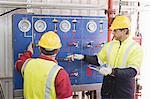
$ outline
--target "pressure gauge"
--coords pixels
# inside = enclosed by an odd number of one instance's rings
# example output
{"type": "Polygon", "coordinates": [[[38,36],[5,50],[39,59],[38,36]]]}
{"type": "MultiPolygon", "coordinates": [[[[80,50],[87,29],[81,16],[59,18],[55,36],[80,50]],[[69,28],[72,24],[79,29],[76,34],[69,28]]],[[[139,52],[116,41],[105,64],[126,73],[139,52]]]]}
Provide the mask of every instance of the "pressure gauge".
{"type": "Polygon", "coordinates": [[[71,29],[71,25],[69,21],[65,20],[63,20],[63,22],[62,20],[60,24],[59,27],[60,25],[60,30],[63,32],[67,32],[71,29]]]}
{"type": "Polygon", "coordinates": [[[47,26],[46,22],[42,20],[37,20],[34,25],[35,30],[38,32],[44,32],[46,30],[47,26]]]}
{"type": "Polygon", "coordinates": [[[22,19],[19,23],[18,26],[19,30],[23,32],[27,32],[31,29],[31,25],[30,21],[26,19],[22,19]]]}
{"type": "Polygon", "coordinates": [[[97,28],[97,24],[93,21],[89,21],[86,26],[87,30],[92,33],[93,32],[95,32],[97,28]]]}

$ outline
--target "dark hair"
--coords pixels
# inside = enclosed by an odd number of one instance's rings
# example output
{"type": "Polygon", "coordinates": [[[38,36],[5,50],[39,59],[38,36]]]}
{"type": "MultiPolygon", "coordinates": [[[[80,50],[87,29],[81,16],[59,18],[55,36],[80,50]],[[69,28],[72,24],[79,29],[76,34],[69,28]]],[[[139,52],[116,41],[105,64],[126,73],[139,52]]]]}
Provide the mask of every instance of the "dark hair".
{"type": "Polygon", "coordinates": [[[41,53],[43,53],[45,55],[54,55],[57,51],[58,53],[58,49],[56,49],[49,51],[42,47],[40,47],[41,53]]]}

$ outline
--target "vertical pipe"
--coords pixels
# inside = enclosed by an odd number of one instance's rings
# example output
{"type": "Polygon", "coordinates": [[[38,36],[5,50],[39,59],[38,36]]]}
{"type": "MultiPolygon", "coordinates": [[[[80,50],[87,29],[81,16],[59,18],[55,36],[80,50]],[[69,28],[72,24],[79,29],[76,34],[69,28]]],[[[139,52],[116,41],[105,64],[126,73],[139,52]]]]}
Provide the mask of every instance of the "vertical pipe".
{"type": "Polygon", "coordinates": [[[138,6],[137,19],[137,28],[135,36],[136,34],[136,36],[140,34],[139,31],[139,19],[140,11],[139,10],[140,4],[139,0],[138,2],[138,6]]]}
{"type": "Polygon", "coordinates": [[[108,0],[108,42],[111,41],[111,36],[112,30],[110,29],[111,23],[113,16],[113,0],[108,0]]]}

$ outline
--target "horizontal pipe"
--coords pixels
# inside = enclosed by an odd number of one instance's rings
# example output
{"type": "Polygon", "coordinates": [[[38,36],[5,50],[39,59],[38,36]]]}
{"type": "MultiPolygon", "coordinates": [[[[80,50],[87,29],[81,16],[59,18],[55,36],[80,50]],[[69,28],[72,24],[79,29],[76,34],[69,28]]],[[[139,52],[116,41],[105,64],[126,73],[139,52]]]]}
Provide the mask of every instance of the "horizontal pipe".
{"type": "Polygon", "coordinates": [[[86,4],[79,4],[65,3],[56,3],[42,2],[25,2],[11,1],[0,1],[0,4],[1,8],[15,8],[13,7],[18,8],[16,7],[23,8],[40,8],[38,7],[46,9],[44,8],[54,8],[69,9],[80,9],[78,8],[83,9],[102,9],[102,6],[98,5],[86,4]]]}
{"type": "Polygon", "coordinates": [[[14,78],[12,77],[2,76],[4,77],[0,77],[0,80],[12,80],[14,78]]]}

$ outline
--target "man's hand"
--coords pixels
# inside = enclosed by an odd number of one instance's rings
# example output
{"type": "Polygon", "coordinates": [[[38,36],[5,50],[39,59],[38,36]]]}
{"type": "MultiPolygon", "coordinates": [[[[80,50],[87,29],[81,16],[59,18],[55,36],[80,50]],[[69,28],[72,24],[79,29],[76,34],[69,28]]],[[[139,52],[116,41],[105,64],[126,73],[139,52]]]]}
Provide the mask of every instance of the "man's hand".
{"type": "Polygon", "coordinates": [[[112,67],[108,66],[106,67],[101,67],[99,71],[99,73],[105,76],[110,75],[112,72],[112,67]]]}
{"type": "Polygon", "coordinates": [[[76,58],[76,60],[80,60],[84,59],[84,55],[80,54],[72,54],[74,55],[70,55],[66,57],[72,61],[74,61],[76,58]]]}
{"type": "Polygon", "coordinates": [[[29,51],[33,54],[34,53],[33,48],[34,48],[34,44],[31,42],[28,46],[27,51],[29,51]]]}

